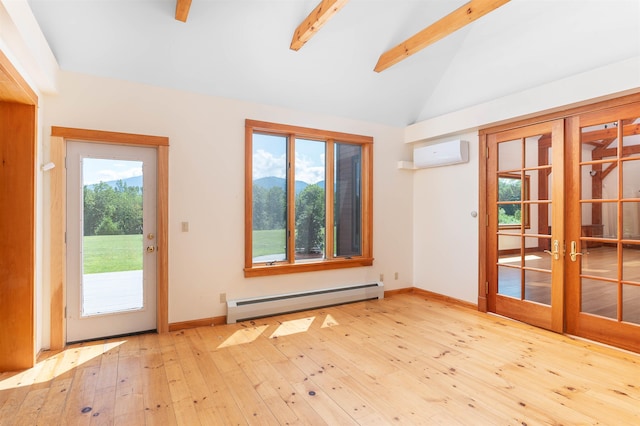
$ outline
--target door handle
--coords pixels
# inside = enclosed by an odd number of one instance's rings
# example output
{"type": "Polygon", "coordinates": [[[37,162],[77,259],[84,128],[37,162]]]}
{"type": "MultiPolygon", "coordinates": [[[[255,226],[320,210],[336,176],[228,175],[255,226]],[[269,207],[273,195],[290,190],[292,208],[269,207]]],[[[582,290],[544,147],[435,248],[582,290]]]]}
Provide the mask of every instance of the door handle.
{"type": "Polygon", "coordinates": [[[581,256],[584,254],[580,252],[577,252],[577,245],[576,241],[572,241],[571,243],[571,247],[570,256],[571,260],[575,262],[577,260],[577,256],[581,256]]]}
{"type": "Polygon", "coordinates": [[[553,250],[554,251],[544,250],[544,252],[549,254],[552,255],[555,260],[559,260],[559,242],[558,240],[554,240],[553,245],[553,250]]]}

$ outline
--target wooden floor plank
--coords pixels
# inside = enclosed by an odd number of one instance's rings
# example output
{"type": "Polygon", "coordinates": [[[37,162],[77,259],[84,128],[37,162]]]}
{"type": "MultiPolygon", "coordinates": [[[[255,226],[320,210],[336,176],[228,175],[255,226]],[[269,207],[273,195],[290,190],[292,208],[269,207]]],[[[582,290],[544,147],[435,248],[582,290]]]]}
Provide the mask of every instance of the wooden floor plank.
{"type": "Polygon", "coordinates": [[[463,425],[472,424],[612,424],[640,424],[640,384],[640,355],[540,329],[494,315],[489,315],[423,296],[400,294],[378,301],[370,301],[227,325],[71,345],[61,352],[43,354],[34,368],[21,372],[0,374],[0,425],[146,425],[353,424],[366,425],[389,424],[463,425]]]}

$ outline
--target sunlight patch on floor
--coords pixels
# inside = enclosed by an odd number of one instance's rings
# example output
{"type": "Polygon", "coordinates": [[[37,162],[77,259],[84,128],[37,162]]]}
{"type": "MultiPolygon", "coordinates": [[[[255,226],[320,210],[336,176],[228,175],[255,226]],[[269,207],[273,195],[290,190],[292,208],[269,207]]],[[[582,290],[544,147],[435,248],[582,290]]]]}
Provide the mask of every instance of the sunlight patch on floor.
{"type": "Polygon", "coordinates": [[[34,367],[18,373],[2,380],[0,374],[0,391],[49,381],[97,357],[98,357],[120,345],[126,343],[126,340],[121,341],[88,343],[82,346],[77,346],[66,349],[37,363],[34,367]]]}
{"type": "Polygon", "coordinates": [[[270,337],[270,338],[274,338],[288,335],[300,333],[308,331],[309,328],[315,319],[315,316],[312,317],[302,318],[301,319],[285,321],[278,327],[270,337]]]}
{"type": "Polygon", "coordinates": [[[264,325],[255,327],[242,329],[235,332],[220,345],[219,344],[218,349],[243,344],[250,343],[256,340],[268,327],[268,325],[264,325]]]}

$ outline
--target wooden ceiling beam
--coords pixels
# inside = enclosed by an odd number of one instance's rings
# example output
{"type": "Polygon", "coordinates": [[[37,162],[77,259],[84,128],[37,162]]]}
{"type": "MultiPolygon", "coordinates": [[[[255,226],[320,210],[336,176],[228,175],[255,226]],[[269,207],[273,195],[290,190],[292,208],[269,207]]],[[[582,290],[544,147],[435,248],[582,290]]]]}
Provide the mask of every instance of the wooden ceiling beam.
{"type": "Polygon", "coordinates": [[[348,0],[323,0],[318,5],[297,28],[294,33],[290,47],[291,49],[296,51],[300,49],[314,34],[318,32],[323,25],[332,17],[346,4],[348,0]]]}
{"type": "Polygon", "coordinates": [[[175,19],[182,22],[186,22],[187,20],[192,0],[176,0],[176,6],[175,19]]]}
{"type": "Polygon", "coordinates": [[[467,3],[453,12],[391,49],[381,55],[374,69],[376,72],[380,72],[392,66],[432,44],[449,35],[510,1],[511,0],[472,0],[467,3]]]}

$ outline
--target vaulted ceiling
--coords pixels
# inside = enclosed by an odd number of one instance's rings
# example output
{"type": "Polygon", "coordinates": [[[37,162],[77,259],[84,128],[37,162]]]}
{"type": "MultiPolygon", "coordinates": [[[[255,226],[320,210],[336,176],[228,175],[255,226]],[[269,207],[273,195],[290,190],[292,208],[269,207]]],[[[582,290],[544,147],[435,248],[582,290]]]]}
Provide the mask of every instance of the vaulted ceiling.
{"type": "Polygon", "coordinates": [[[319,4],[321,0],[192,0],[185,23],[176,19],[176,0],[27,0],[62,69],[188,91],[376,122],[397,126],[402,126],[464,108],[572,75],[640,55],[640,2],[633,0],[513,0],[380,73],[374,71],[380,55],[466,4],[469,0],[349,0],[328,19],[298,51],[290,49],[295,30],[319,4]]]}

